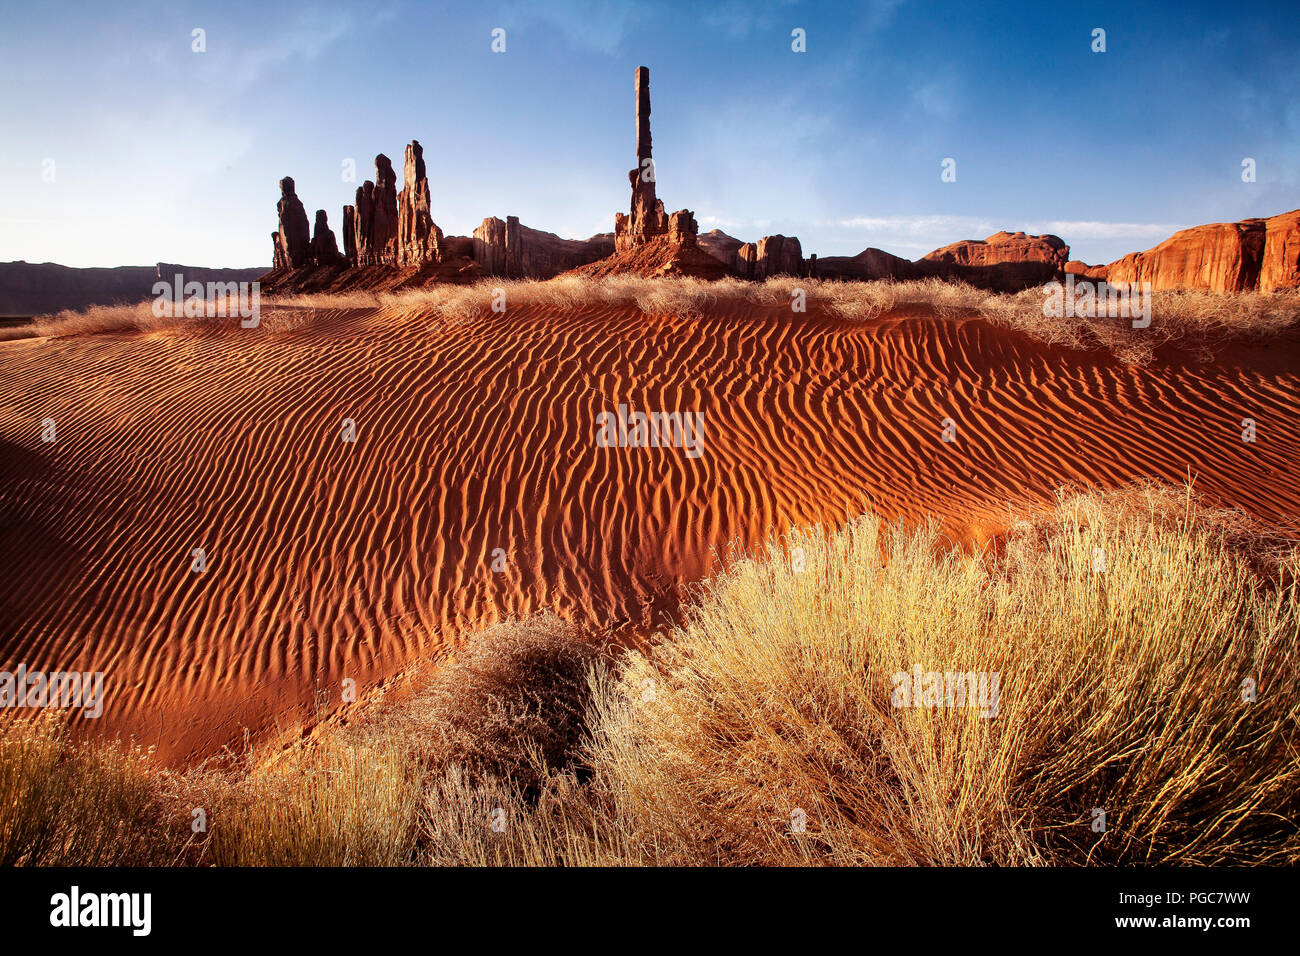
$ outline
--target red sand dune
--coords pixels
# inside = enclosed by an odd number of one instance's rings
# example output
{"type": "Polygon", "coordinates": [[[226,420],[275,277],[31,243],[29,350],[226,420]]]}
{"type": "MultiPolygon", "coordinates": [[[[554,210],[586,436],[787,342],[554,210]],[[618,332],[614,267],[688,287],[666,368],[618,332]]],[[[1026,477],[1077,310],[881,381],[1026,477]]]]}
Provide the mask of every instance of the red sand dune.
{"type": "Polygon", "coordinates": [[[0,666],[104,669],[109,693],[97,730],[134,734],[172,761],[199,756],[303,718],[319,686],[335,701],[344,676],[364,690],[486,623],[547,608],[601,626],[655,627],[675,606],[677,585],[709,572],[714,550],[795,523],[832,521],[873,506],[892,518],[939,514],[955,534],[982,537],[1004,526],[1007,500],[1045,500],[1060,483],[1086,481],[1109,487],[1140,475],[1182,482],[1190,471],[1202,491],[1300,533],[1300,337],[1227,352],[1216,362],[1127,367],[1102,354],[1053,349],[974,319],[893,316],[865,324],[736,303],[694,320],[644,316],[634,309],[560,313],[525,306],[455,324],[415,310],[354,310],[317,315],[296,328],[241,330],[234,319],[209,326],[0,342],[0,666]],[[595,417],[623,402],[644,410],[704,411],[706,453],[692,460],[682,450],[597,448],[595,417]],[[1258,442],[1240,441],[1243,417],[1258,421],[1258,442]],[[40,421],[57,420],[57,443],[40,442],[40,421]],[[957,421],[957,443],[940,442],[941,420],[957,421]],[[208,571],[190,571],[193,547],[207,550],[208,571]],[[340,441],[343,418],[357,420],[356,444],[340,441]],[[493,548],[509,554],[505,573],[492,571],[493,548]]]}

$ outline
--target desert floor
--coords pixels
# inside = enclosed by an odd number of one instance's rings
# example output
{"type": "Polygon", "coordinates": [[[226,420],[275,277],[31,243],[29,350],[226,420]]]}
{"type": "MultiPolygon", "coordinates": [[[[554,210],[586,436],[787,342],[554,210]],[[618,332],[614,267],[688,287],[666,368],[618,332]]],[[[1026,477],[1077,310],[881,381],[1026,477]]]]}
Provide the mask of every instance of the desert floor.
{"type": "Polygon", "coordinates": [[[1105,353],[1058,349],[978,320],[895,313],[867,323],[738,302],[691,319],[648,316],[634,308],[567,311],[530,305],[453,322],[421,308],[271,309],[261,329],[239,329],[238,320],[0,342],[0,667],[104,670],[109,691],[98,731],[134,736],[178,763],[293,725],[337,701],[345,677],[364,693],[492,622],[549,608],[585,624],[633,635],[658,629],[678,606],[679,586],[705,576],[733,540],[752,544],[793,524],[834,523],[868,508],[904,521],[934,514],[956,540],[983,543],[1007,526],[1009,502],[1047,502],[1067,482],[1112,487],[1139,477],[1194,483],[1200,493],[1300,535],[1300,334],[1291,331],[1263,346],[1229,346],[1209,363],[1192,354],[1165,354],[1147,367],[1124,365],[1105,353]],[[595,417],[622,402],[639,410],[703,411],[706,452],[597,447],[595,417]],[[1255,419],[1258,440],[1242,442],[1242,419],[1255,419]],[[55,419],[57,440],[41,442],[41,422],[55,419]],[[207,571],[191,570],[193,548],[205,549],[207,571]],[[343,418],[356,420],[356,442],[342,441],[343,418]],[[944,418],[956,423],[956,442],[940,441],[944,418]]]}

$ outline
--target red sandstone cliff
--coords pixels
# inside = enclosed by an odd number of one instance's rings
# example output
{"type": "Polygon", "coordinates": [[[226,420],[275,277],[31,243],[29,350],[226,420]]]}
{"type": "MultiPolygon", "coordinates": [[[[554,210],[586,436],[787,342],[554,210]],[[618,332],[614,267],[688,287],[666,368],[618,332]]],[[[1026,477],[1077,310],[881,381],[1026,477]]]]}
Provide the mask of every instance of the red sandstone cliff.
{"type": "Polygon", "coordinates": [[[1232,223],[1215,223],[1182,230],[1149,250],[1129,254],[1105,266],[1088,266],[1081,262],[1070,262],[1068,271],[1095,280],[1104,279],[1112,283],[1150,282],[1153,289],[1199,289],[1220,292],[1254,291],[1271,292],[1281,289],[1300,287],[1300,209],[1265,219],[1254,218],[1232,223]]]}

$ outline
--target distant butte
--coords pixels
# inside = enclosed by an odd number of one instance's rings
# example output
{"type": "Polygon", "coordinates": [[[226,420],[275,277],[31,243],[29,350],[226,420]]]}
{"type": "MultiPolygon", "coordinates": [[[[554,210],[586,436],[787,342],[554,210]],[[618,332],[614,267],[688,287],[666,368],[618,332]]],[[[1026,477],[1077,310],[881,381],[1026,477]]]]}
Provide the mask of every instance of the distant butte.
{"type": "Polygon", "coordinates": [[[636,167],[627,173],[631,190],[629,212],[615,214],[614,231],[575,241],[523,225],[516,216],[485,218],[470,236],[445,236],[434,221],[423,148],[415,139],[406,147],[400,193],[392,163],[383,153],[375,158],[375,177],[357,188],[354,205],[343,206],[341,253],[323,210],[317,211],[313,234],[292,177],[282,179],[271,271],[261,278],[265,292],[403,288],[441,282],[468,282],[487,276],[544,279],[568,272],[596,277],[617,274],[694,276],[709,279],[731,276],[754,280],[783,275],[852,280],[942,277],[997,291],[1014,291],[1061,279],[1068,272],[1084,279],[1152,283],[1154,289],[1204,289],[1214,291],[1264,291],[1300,287],[1300,209],[1269,218],[1207,225],[1184,230],[1148,251],[1130,254],[1108,265],[1092,266],[1069,258],[1069,247],[1058,236],[1000,232],[981,240],[961,240],[911,261],[871,247],[855,256],[804,257],[800,239],[777,234],[746,243],[716,229],[701,236],[693,212],[686,209],[667,214],[657,192],[651,136],[649,70],[643,66],[635,71],[636,167]]]}

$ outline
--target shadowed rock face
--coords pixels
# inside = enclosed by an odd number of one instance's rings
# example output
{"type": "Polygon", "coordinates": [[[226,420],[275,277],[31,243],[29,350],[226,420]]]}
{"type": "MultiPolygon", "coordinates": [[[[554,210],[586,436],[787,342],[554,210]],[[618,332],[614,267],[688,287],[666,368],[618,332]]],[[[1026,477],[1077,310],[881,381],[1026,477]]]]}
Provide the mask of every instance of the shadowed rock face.
{"type": "Polygon", "coordinates": [[[371,239],[373,252],[380,264],[395,265],[397,260],[396,246],[398,227],[396,178],[390,159],[382,153],[375,158],[376,174],[374,189],[373,220],[371,239]]]}
{"type": "Polygon", "coordinates": [[[1180,231],[1151,249],[1128,255],[1106,266],[1088,266],[1082,262],[1070,263],[1069,271],[1094,279],[1104,279],[1112,283],[1149,282],[1153,289],[1197,289],[1221,292],[1253,291],[1268,292],[1300,286],[1300,209],[1265,219],[1249,219],[1238,222],[1209,224],[1180,231]]]}
{"type": "Polygon", "coordinates": [[[737,251],[734,266],[742,277],[758,280],[780,275],[798,276],[802,274],[804,266],[800,244],[798,238],[776,235],[762,238],[758,243],[743,243],[737,251]]]}
{"type": "Polygon", "coordinates": [[[913,274],[919,277],[934,276],[965,281],[980,287],[998,291],[1015,291],[1059,279],[1063,274],[1070,248],[1058,237],[1051,235],[1032,236],[1021,232],[1011,233],[1003,231],[982,240],[964,240],[938,249],[913,263],[913,274]]]}
{"type": "Polygon", "coordinates": [[[374,182],[367,180],[356,190],[354,217],[354,233],[355,265],[360,266],[378,265],[378,258],[373,249],[374,203],[374,182]]]}
{"type": "Polygon", "coordinates": [[[758,245],[758,262],[763,265],[765,276],[784,275],[799,275],[803,267],[801,244],[796,237],[786,237],[781,234],[762,238],[758,245]]]}
{"type": "Polygon", "coordinates": [[[808,266],[809,275],[820,278],[852,280],[897,279],[911,278],[914,268],[911,261],[876,248],[868,248],[855,256],[811,257],[808,266]]]}
{"type": "Polygon", "coordinates": [[[274,259],[277,268],[298,268],[308,264],[311,252],[310,228],[304,206],[296,195],[294,179],[286,177],[280,181],[281,197],[277,205],[279,230],[272,235],[275,242],[274,259]]]}
{"type": "Polygon", "coordinates": [[[512,245],[509,234],[512,225],[518,226],[518,217],[508,217],[507,222],[494,216],[485,219],[473,232],[474,258],[489,274],[504,276],[518,275],[518,253],[515,254],[513,264],[508,250],[512,245]],[[512,264],[516,271],[511,273],[512,264]]]}
{"type": "Polygon", "coordinates": [[[355,266],[357,261],[356,240],[355,232],[356,228],[355,206],[345,205],[343,209],[343,217],[342,230],[344,241],[344,256],[351,265],[355,266]]]}
{"type": "Polygon", "coordinates": [[[472,256],[488,274],[516,278],[546,278],[605,257],[615,252],[612,234],[599,234],[586,240],[565,240],[554,234],[534,229],[521,224],[517,217],[510,216],[504,221],[495,217],[486,218],[473,234],[472,256]]]}
{"type": "Polygon", "coordinates": [[[326,210],[316,210],[314,232],[311,244],[311,257],[312,263],[318,266],[336,264],[342,258],[338,248],[335,235],[328,225],[326,210]]]}
{"type": "Polygon", "coordinates": [[[729,266],[735,266],[737,252],[744,243],[739,239],[733,237],[718,229],[714,229],[697,236],[697,243],[705,251],[721,262],[729,266]]]}
{"type": "Polygon", "coordinates": [[[637,144],[636,149],[637,167],[629,172],[629,180],[632,187],[631,211],[628,232],[633,237],[666,232],[666,223],[663,205],[656,197],[656,186],[653,169],[648,67],[639,67],[635,73],[637,144]]]}
{"type": "Polygon", "coordinates": [[[353,245],[355,249],[355,261],[356,266],[396,265],[398,258],[398,210],[395,174],[390,161],[385,155],[380,154],[375,158],[376,176],[374,181],[367,180],[357,189],[353,217],[353,245]]]}

